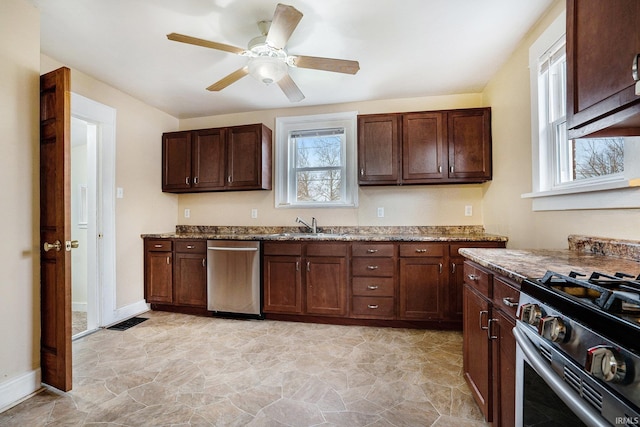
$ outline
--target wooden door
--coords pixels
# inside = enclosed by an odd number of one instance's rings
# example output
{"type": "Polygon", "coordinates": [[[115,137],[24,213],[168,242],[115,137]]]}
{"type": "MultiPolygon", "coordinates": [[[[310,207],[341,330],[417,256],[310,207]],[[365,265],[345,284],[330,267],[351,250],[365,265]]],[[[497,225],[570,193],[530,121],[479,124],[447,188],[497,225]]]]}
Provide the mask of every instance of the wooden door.
{"type": "Polygon", "coordinates": [[[185,131],[183,132],[172,132],[163,134],[162,141],[162,163],[163,167],[162,176],[162,191],[169,192],[177,192],[189,190],[192,186],[192,174],[191,165],[192,159],[191,136],[191,132],[185,131]]]}
{"type": "Polygon", "coordinates": [[[65,244],[71,241],[70,212],[70,69],[61,68],[40,77],[40,222],[41,266],[41,369],[43,382],[66,392],[72,388],[71,313],[71,255],[65,244]]]}
{"type": "Polygon", "coordinates": [[[207,308],[207,283],[206,254],[188,253],[176,252],[175,257],[174,286],[175,296],[175,303],[181,305],[187,305],[207,308]]]}
{"type": "Polygon", "coordinates": [[[145,268],[145,298],[148,303],[173,303],[173,269],[172,252],[162,251],[146,251],[145,268]]]}
{"type": "Polygon", "coordinates": [[[489,108],[477,109],[458,110],[448,112],[448,153],[449,163],[448,178],[464,180],[471,182],[477,180],[478,182],[492,179],[492,160],[491,120],[489,108]]]}
{"type": "Polygon", "coordinates": [[[346,257],[308,257],[305,261],[306,309],[306,314],[313,314],[343,316],[346,314],[346,302],[347,280],[346,257]]]}
{"type": "Polygon", "coordinates": [[[400,258],[399,275],[400,308],[399,317],[403,319],[430,320],[440,320],[444,317],[443,272],[443,258],[431,257],[433,258],[400,258]]]}
{"type": "Polygon", "coordinates": [[[441,179],[446,176],[447,160],[445,154],[444,146],[446,139],[444,122],[443,118],[446,119],[446,113],[422,113],[404,114],[403,119],[402,179],[404,183],[423,183],[441,179]]]}
{"type": "Polygon", "coordinates": [[[261,147],[262,138],[260,125],[249,125],[247,126],[238,126],[230,129],[228,139],[227,182],[227,187],[251,189],[258,189],[260,185],[259,179],[261,175],[262,158],[261,147]]]}
{"type": "Polygon", "coordinates": [[[494,386],[493,395],[493,413],[494,415],[493,426],[498,427],[511,427],[515,425],[515,401],[516,379],[515,366],[516,368],[516,342],[511,330],[515,327],[515,322],[500,311],[494,310],[490,334],[498,338],[492,339],[493,370],[494,378],[493,382],[494,386]]]}
{"type": "Polygon", "coordinates": [[[225,150],[226,142],[226,131],[222,128],[216,128],[192,132],[193,180],[193,188],[201,190],[208,189],[223,189],[225,185],[226,154],[225,150]]]}
{"type": "Polygon", "coordinates": [[[264,296],[263,311],[266,313],[279,313],[302,314],[301,256],[264,256],[263,261],[263,272],[264,296]]]}
{"type": "Polygon", "coordinates": [[[358,151],[359,185],[398,184],[400,179],[399,168],[400,148],[400,128],[401,116],[396,114],[385,114],[383,115],[367,115],[358,117],[358,151]]]}

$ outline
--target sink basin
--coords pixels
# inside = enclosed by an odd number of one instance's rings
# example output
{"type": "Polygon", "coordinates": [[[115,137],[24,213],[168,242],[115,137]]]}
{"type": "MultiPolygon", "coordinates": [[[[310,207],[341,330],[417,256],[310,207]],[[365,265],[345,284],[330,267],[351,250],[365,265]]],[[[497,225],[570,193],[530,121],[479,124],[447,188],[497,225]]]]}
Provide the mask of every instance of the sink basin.
{"type": "Polygon", "coordinates": [[[345,236],[345,234],[337,233],[307,233],[301,232],[299,233],[293,232],[289,233],[280,233],[268,235],[272,237],[297,238],[325,239],[336,238],[345,236]]]}

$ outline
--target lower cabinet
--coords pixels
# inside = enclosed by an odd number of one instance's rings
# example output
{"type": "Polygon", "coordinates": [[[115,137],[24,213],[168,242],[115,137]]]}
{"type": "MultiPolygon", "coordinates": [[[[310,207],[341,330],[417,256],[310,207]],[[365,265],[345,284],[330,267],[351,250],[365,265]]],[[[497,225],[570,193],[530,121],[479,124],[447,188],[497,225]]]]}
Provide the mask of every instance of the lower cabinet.
{"type": "Polygon", "coordinates": [[[445,320],[445,311],[446,301],[445,297],[446,273],[444,269],[444,253],[449,245],[437,243],[400,243],[399,248],[399,318],[405,320],[445,320]]]}
{"type": "Polygon", "coordinates": [[[391,320],[395,319],[396,291],[396,245],[392,243],[366,242],[354,242],[351,249],[352,257],[351,290],[351,310],[350,317],[361,319],[382,319],[391,320]]]}
{"type": "Polygon", "coordinates": [[[296,243],[282,242],[265,242],[263,249],[264,254],[263,263],[264,313],[334,316],[342,317],[347,314],[348,244],[343,242],[296,243]]]}
{"type": "Polygon", "coordinates": [[[463,296],[464,311],[463,332],[463,356],[464,376],[471,390],[475,400],[481,409],[486,420],[494,426],[515,426],[515,371],[516,343],[511,331],[515,324],[515,318],[519,295],[518,285],[506,278],[495,276],[487,270],[467,260],[464,265],[464,276],[465,280],[463,296]]]}
{"type": "Polygon", "coordinates": [[[145,239],[145,265],[144,274],[146,302],[152,305],[160,305],[164,307],[181,306],[191,307],[206,310],[207,302],[206,241],[202,240],[162,239],[145,239]]]}

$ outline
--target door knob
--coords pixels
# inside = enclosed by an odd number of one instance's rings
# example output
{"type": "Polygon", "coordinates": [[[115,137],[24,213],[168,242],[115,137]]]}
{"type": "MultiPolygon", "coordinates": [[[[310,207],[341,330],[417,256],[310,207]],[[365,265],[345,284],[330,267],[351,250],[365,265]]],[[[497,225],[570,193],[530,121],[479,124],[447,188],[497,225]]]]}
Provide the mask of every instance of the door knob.
{"type": "Polygon", "coordinates": [[[72,240],[70,241],[66,241],[65,247],[66,251],[70,251],[73,247],[74,249],[79,247],[79,243],[78,240],[72,240]]]}
{"type": "Polygon", "coordinates": [[[56,249],[54,250],[59,251],[61,250],[61,242],[58,240],[57,240],[53,243],[51,243],[45,242],[43,246],[44,251],[47,252],[52,249],[56,249]]]}

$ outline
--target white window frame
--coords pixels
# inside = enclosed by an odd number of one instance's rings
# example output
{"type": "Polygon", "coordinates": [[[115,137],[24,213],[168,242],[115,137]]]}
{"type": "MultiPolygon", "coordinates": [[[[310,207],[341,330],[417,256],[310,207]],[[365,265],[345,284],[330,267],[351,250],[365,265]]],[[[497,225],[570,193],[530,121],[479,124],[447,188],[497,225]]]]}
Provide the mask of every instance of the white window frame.
{"type": "Polygon", "coordinates": [[[566,16],[563,11],[530,48],[529,53],[531,104],[532,180],[532,193],[522,194],[521,198],[531,198],[533,211],[592,209],[619,208],[640,208],[640,179],[635,177],[640,177],[640,138],[625,138],[625,158],[624,173],[601,178],[580,180],[560,185],[554,184],[555,176],[553,144],[547,142],[549,137],[540,122],[544,119],[539,117],[539,103],[543,100],[539,93],[539,60],[548,50],[562,39],[566,32],[566,16]]]}
{"type": "Polygon", "coordinates": [[[353,208],[358,206],[357,163],[357,146],[356,142],[357,112],[344,112],[327,114],[276,118],[275,165],[275,208],[353,208]],[[293,168],[293,153],[289,138],[290,132],[332,128],[345,128],[345,145],[343,149],[344,161],[343,196],[341,201],[313,202],[295,202],[295,182],[293,168]]]}

